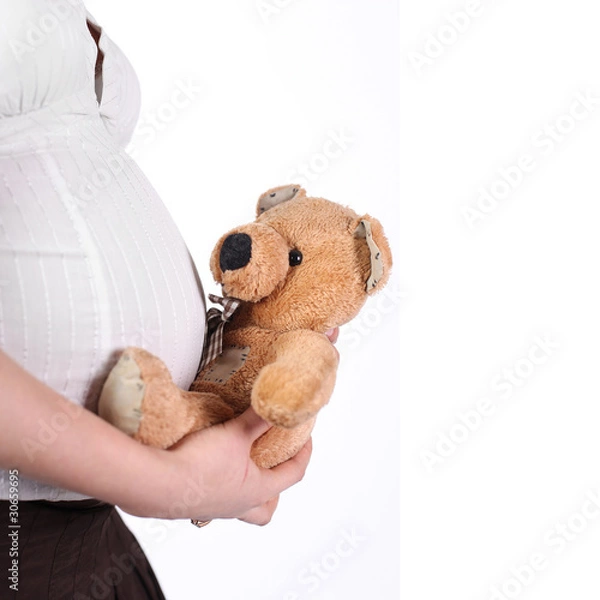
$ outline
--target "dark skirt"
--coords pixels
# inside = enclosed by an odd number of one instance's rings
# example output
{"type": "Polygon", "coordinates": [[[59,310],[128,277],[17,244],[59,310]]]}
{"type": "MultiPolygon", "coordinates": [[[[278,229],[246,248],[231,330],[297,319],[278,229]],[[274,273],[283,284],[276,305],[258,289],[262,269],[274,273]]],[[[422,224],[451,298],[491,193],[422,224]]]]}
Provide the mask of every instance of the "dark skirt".
{"type": "Polygon", "coordinates": [[[18,529],[11,520],[8,501],[0,501],[0,567],[1,571],[0,598],[24,600],[112,600],[116,599],[135,600],[165,600],[153,571],[136,539],[126,526],[113,506],[96,500],[84,500],[72,502],[22,501],[18,504],[18,529]]]}

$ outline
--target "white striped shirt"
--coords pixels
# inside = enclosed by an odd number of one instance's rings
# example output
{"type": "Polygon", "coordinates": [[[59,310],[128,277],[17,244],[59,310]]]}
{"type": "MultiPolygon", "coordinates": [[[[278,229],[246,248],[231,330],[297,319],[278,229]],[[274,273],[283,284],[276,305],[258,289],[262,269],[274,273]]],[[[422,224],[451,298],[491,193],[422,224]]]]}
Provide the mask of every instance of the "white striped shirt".
{"type": "MultiPolygon", "coordinates": [[[[0,0],[0,348],[36,377],[73,402],[95,410],[102,383],[121,350],[128,345],[142,346],[164,360],[179,387],[190,387],[201,357],[206,312],[200,282],[185,244],[170,215],[137,165],[123,150],[133,132],[139,112],[139,88],[131,65],[103,31],[98,45],[104,53],[102,102],[99,107],[94,89],[94,67],[98,49],[86,26],[86,19],[93,20],[79,0],[0,0]]],[[[20,499],[73,500],[84,496],[21,477],[20,499]]],[[[0,471],[0,498],[7,496],[8,478],[6,471],[0,471]]]]}

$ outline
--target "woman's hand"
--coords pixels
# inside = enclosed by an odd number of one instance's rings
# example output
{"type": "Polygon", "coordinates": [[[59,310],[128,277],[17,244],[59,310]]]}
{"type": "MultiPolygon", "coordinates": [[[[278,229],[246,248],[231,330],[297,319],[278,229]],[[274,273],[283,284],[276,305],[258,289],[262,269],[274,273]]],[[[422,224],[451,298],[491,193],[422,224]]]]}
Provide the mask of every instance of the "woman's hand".
{"type": "Polygon", "coordinates": [[[302,479],[308,464],[312,446],[310,440],[295,457],[271,469],[260,468],[250,459],[250,449],[254,441],[269,429],[270,425],[263,420],[250,408],[237,418],[189,435],[169,450],[162,451],[163,471],[166,485],[164,497],[155,499],[155,505],[142,508],[121,506],[126,511],[139,516],[154,516],[164,518],[194,518],[202,521],[217,518],[240,518],[245,521],[261,525],[268,523],[276,507],[279,494],[302,479]]]}

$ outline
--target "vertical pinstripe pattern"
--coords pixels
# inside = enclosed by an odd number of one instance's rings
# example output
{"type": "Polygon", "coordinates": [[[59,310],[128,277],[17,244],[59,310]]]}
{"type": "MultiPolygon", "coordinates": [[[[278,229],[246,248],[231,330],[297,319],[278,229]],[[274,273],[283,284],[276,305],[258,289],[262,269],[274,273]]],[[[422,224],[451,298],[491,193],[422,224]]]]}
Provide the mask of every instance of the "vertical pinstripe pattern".
{"type": "MultiPolygon", "coordinates": [[[[119,351],[128,345],[141,346],[163,358],[178,385],[187,389],[195,376],[202,352],[205,311],[202,291],[190,255],[170,215],[139,168],[122,149],[132,135],[139,112],[139,89],[132,67],[103,31],[98,45],[104,51],[102,104],[99,108],[94,89],[94,70],[97,48],[87,29],[85,7],[77,0],[54,2],[47,0],[0,0],[0,347],[34,375],[71,400],[95,410],[100,388],[119,351]],[[32,38],[32,27],[43,35],[32,38]]],[[[20,487],[22,499],[68,500],[82,496],[23,479],[20,487]]],[[[0,497],[6,497],[5,472],[0,471],[0,497]]]]}
{"type": "MultiPolygon", "coordinates": [[[[85,500],[78,502],[28,502],[21,505],[19,518],[21,526],[20,533],[19,591],[8,590],[8,579],[3,580],[2,599],[86,600],[101,598],[105,600],[165,600],[154,573],[136,539],[127,528],[114,507],[95,500],[85,500]]],[[[0,567],[5,574],[11,562],[9,555],[10,539],[3,535],[0,539],[0,567]]],[[[8,530],[8,503],[0,501],[0,526],[8,530]]]]}

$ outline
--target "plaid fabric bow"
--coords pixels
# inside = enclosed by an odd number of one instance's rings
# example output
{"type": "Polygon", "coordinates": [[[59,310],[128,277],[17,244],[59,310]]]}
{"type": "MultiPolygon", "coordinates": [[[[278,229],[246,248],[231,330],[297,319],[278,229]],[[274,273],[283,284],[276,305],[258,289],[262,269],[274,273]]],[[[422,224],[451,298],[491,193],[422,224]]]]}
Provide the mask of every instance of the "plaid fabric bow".
{"type": "Polygon", "coordinates": [[[241,301],[233,298],[225,298],[211,294],[208,295],[211,302],[220,304],[223,308],[223,311],[216,307],[210,308],[207,313],[207,321],[203,353],[199,368],[198,373],[207,365],[222,353],[223,334],[225,323],[229,321],[232,316],[241,303],[241,301]]]}

